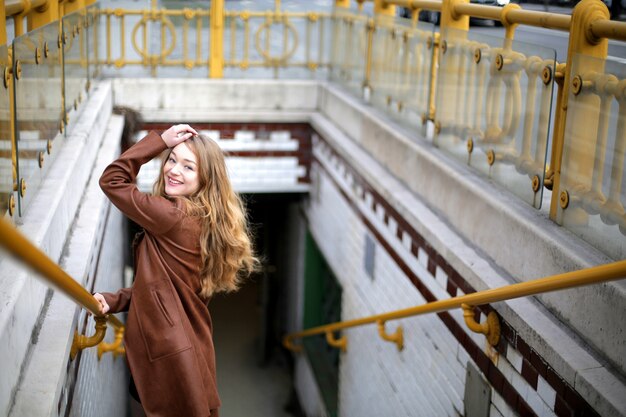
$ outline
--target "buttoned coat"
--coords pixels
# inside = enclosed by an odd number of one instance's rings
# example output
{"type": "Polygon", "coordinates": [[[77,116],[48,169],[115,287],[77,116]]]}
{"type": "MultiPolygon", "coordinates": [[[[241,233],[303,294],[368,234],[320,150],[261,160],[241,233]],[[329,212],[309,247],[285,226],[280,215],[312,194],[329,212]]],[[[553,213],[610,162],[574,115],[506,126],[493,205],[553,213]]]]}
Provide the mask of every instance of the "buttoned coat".
{"type": "Polygon", "coordinates": [[[201,288],[199,270],[201,259],[199,239],[201,229],[199,219],[184,214],[181,200],[154,196],[139,191],[134,182],[141,166],[168,149],[159,134],[152,132],[132,147],[106,168],[100,179],[100,186],[111,202],[129,218],[144,228],[145,233],[135,248],[135,279],[131,288],[125,288],[115,293],[102,293],[112,312],[128,311],[124,341],[127,361],[147,417],[207,417],[220,406],[216,383],[215,357],[212,336],[212,324],[206,301],[199,296],[201,288]]]}

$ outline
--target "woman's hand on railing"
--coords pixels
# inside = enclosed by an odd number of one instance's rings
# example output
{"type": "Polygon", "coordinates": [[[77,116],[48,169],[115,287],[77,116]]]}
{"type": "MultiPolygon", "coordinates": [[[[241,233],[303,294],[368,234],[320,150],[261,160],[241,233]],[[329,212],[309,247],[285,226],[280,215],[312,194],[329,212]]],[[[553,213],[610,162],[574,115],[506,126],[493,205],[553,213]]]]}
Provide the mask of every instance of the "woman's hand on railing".
{"type": "Polygon", "coordinates": [[[107,313],[110,309],[110,308],[103,295],[99,293],[94,293],[93,295],[95,299],[99,302],[100,306],[100,313],[103,315],[107,313]]]}

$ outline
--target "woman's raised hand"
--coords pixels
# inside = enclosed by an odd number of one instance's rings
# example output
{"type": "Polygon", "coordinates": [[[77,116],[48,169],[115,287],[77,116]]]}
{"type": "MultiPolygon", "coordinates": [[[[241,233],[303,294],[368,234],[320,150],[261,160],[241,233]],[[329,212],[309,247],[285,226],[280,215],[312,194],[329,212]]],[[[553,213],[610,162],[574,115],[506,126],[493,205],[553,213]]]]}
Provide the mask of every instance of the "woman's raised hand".
{"type": "Polygon", "coordinates": [[[104,297],[104,296],[99,293],[94,293],[93,295],[95,299],[99,302],[100,306],[100,313],[104,315],[108,312],[110,308],[104,297]]]}
{"type": "Polygon", "coordinates": [[[170,149],[185,141],[193,136],[199,134],[192,127],[186,124],[179,124],[171,127],[162,133],[161,137],[165,143],[170,149]]]}

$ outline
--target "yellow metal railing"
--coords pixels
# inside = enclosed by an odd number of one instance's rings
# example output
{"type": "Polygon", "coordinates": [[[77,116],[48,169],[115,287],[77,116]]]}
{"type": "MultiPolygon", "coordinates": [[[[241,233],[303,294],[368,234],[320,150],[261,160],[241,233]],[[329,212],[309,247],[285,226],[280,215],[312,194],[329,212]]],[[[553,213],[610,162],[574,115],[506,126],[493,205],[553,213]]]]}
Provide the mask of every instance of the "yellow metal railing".
{"type": "Polygon", "coordinates": [[[433,302],[418,306],[356,319],[333,323],[315,327],[286,335],[283,340],[284,346],[293,351],[300,351],[300,346],[294,344],[294,340],[317,335],[325,335],[329,344],[345,351],[347,347],[347,340],[345,334],[337,339],[334,333],[348,328],[376,323],[381,337],[385,340],[395,343],[400,351],[403,347],[403,331],[400,325],[394,334],[387,334],[385,330],[385,322],[415,316],[446,311],[458,308],[462,308],[464,312],[463,316],[468,327],[474,332],[484,334],[491,346],[495,346],[498,342],[500,334],[499,321],[495,313],[490,313],[485,323],[479,324],[474,319],[473,308],[477,306],[550,292],[622,279],[626,278],[626,260],[613,263],[538,279],[433,302]]]}
{"type": "MultiPolygon", "coordinates": [[[[501,184],[536,208],[541,208],[543,188],[552,190],[549,213],[552,220],[568,228],[615,259],[626,257],[621,242],[626,234],[626,196],[621,187],[625,163],[624,86],[626,75],[623,64],[611,66],[606,64],[608,39],[626,40],[626,23],[609,20],[608,10],[600,1],[586,0],[580,2],[569,15],[523,10],[516,4],[499,7],[471,4],[466,0],[435,1],[427,0],[374,0],[374,10],[394,6],[409,7],[413,12],[413,23],[420,10],[441,11],[441,30],[429,36],[426,45],[435,45],[430,73],[429,106],[421,99],[422,122],[432,121],[434,130],[432,143],[501,184]],[[567,61],[557,62],[538,47],[522,49],[514,40],[516,29],[520,24],[570,32],[567,61]],[[504,39],[482,37],[469,30],[469,16],[499,20],[505,28],[504,39]],[[547,166],[545,160],[551,117],[553,126],[547,166]],[[551,113],[552,85],[557,84],[555,112],[551,113]]],[[[389,73],[408,76],[414,69],[398,69],[398,64],[387,57],[406,54],[408,44],[397,39],[424,38],[433,29],[423,25],[410,27],[374,14],[366,33],[374,32],[360,58],[366,71],[363,77],[364,96],[376,106],[411,125],[416,125],[416,117],[407,114],[405,82],[400,76],[391,83],[389,73]],[[386,37],[384,45],[393,47],[395,55],[379,49],[378,55],[370,53],[377,38],[386,37]],[[385,76],[375,75],[377,67],[385,76]]],[[[409,97],[421,94],[424,85],[412,83],[409,97]]],[[[339,80],[351,88],[355,81],[339,80]]],[[[351,13],[344,13],[347,22],[351,13]]],[[[429,55],[422,52],[422,60],[429,55]]]]}
{"type": "Polygon", "coordinates": [[[122,340],[124,329],[123,323],[113,315],[100,315],[98,301],[83,287],[66,273],[40,250],[30,242],[16,229],[5,220],[0,218],[0,246],[24,264],[36,272],[41,279],[49,286],[62,292],[77,304],[93,314],[95,322],[95,334],[89,337],[75,332],[70,354],[72,360],[83,349],[101,344],[97,349],[99,358],[104,352],[111,351],[116,355],[123,354],[122,340]],[[101,343],[105,336],[107,323],[114,327],[116,336],[113,344],[101,343]]]}
{"type": "MultiPolygon", "coordinates": [[[[108,66],[118,75],[141,66],[153,74],[180,69],[179,75],[221,77],[226,73],[254,77],[258,69],[268,70],[264,77],[279,77],[281,70],[306,71],[309,77],[328,76],[413,128],[434,127],[433,143],[501,184],[536,208],[540,208],[544,189],[552,190],[549,217],[590,241],[604,241],[588,236],[596,231],[596,214],[605,226],[614,228],[612,242],[626,235],[626,213],[620,177],[624,171],[624,153],[621,142],[626,126],[607,119],[611,109],[622,115],[625,75],[605,72],[608,39],[626,40],[626,23],[610,21],[607,8],[600,0],[582,0],[569,15],[524,10],[517,4],[498,7],[470,4],[468,0],[374,0],[373,17],[361,13],[365,0],[352,1],[360,10],[350,9],[350,0],[336,0],[333,13],[318,10],[284,11],[279,0],[271,10],[226,10],[224,0],[212,0],[210,9],[163,9],[153,0],[143,10],[98,9],[92,0],[8,0],[5,4],[5,19],[14,18],[16,36],[24,31],[23,18],[28,18],[28,36],[20,36],[2,59],[5,83],[8,118],[0,121],[11,136],[12,179],[5,178],[2,201],[11,214],[22,214],[46,169],[45,159],[52,153],[55,136],[65,136],[73,109],[79,109],[101,67],[108,66]],[[570,32],[567,61],[557,63],[553,57],[517,46],[514,33],[519,24],[570,32]],[[484,39],[469,30],[469,17],[496,19],[506,28],[503,38],[484,39]],[[441,12],[441,30],[416,22],[419,10],[441,12]],[[395,6],[407,7],[413,12],[411,21],[394,18],[395,6]],[[585,136],[588,143],[573,143],[566,131],[585,136]],[[34,140],[20,141],[24,131],[39,137],[34,140]],[[557,104],[553,115],[549,107],[554,96],[557,104]],[[573,108],[577,116],[568,118],[568,110],[573,108]],[[552,139],[547,138],[552,119],[552,139]],[[50,104],[37,109],[34,103],[50,104]],[[615,152],[606,150],[615,142],[615,152]],[[46,98],[32,99],[34,93],[46,98]]],[[[623,256],[600,247],[616,259],[623,256]]],[[[6,30],[0,30],[0,40],[6,40],[6,30]]]]}

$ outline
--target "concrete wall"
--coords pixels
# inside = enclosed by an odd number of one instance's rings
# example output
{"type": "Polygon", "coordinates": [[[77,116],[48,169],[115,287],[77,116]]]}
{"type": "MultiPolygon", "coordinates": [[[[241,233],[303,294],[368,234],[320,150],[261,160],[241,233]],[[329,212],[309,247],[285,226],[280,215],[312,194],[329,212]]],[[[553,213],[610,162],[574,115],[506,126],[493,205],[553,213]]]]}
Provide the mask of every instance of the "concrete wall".
{"type": "MultiPolygon", "coordinates": [[[[33,275],[6,258],[0,260],[0,281],[3,301],[0,313],[0,354],[3,358],[3,371],[0,375],[0,414],[14,416],[53,416],[70,414],[84,416],[110,412],[114,415],[124,415],[124,365],[122,359],[111,365],[109,357],[97,364],[94,348],[69,361],[69,352],[75,328],[83,331],[87,320],[86,334],[93,334],[93,323],[64,295],[51,291],[33,275]],[[72,408],[75,399],[84,404],[72,408]],[[80,388],[75,391],[77,377],[80,388]]],[[[112,95],[110,83],[104,82],[94,87],[88,106],[61,147],[24,216],[16,220],[21,231],[69,274],[89,289],[95,285],[120,286],[123,266],[119,257],[109,253],[99,256],[102,249],[120,247],[123,236],[120,213],[110,212],[108,202],[97,186],[97,179],[102,170],[119,151],[119,140],[123,123],[119,117],[112,117],[112,95]]]]}

